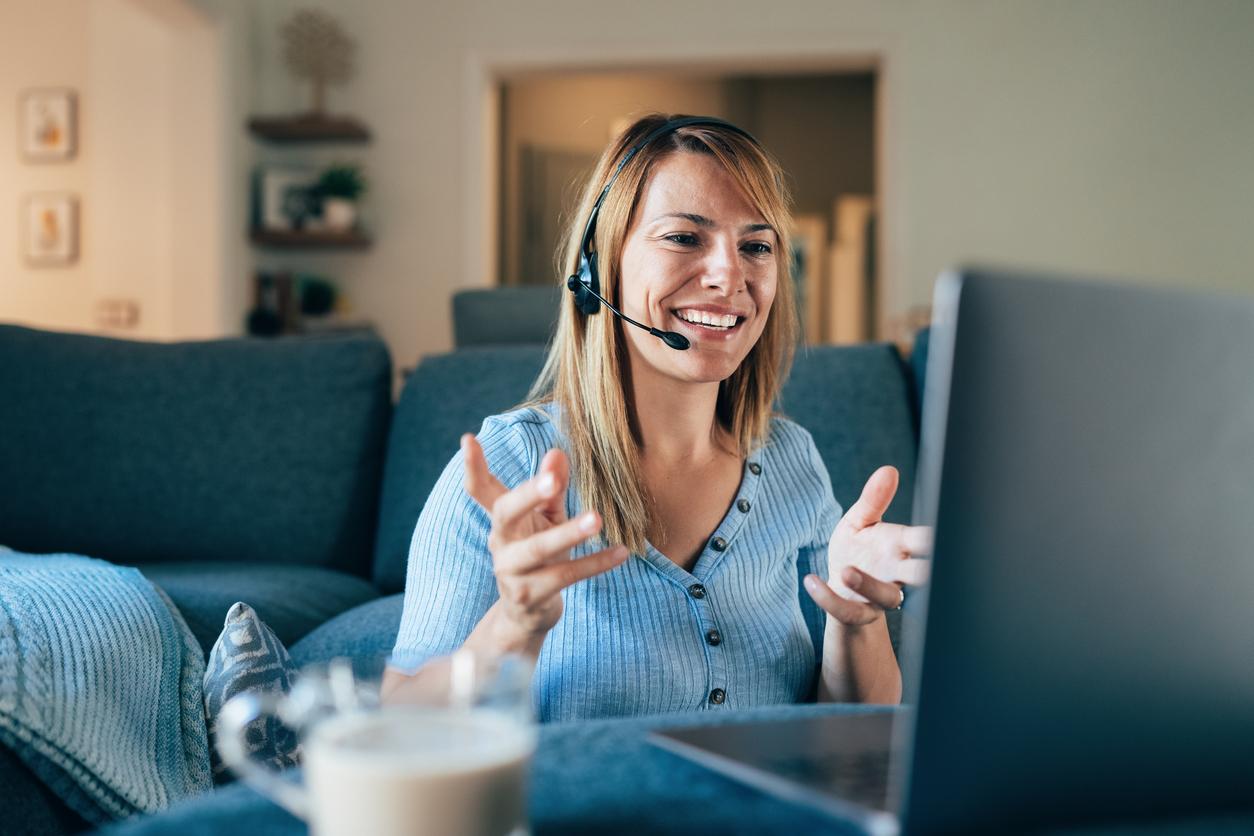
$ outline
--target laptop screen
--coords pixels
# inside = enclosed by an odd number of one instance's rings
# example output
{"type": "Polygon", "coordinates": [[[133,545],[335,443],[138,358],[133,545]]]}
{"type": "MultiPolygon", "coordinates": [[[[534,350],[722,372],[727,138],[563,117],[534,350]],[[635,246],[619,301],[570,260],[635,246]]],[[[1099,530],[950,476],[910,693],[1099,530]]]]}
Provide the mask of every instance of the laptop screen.
{"type": "Polygon", "coordinates": [[[934,569],[929,593],[913,613],[927,628],[906,631],[907,640],[927,634],[920,668],[907,677],[907,700],[917,705],[912,768],[901,788],[908,833],[956,832],[1249,805],[1249,757],[1254,748],[1254,356],[1254,297],[1228,297],[974,269],[946,276],[938,285],[925,397],[916,522],[936,522],[934,569]]]}

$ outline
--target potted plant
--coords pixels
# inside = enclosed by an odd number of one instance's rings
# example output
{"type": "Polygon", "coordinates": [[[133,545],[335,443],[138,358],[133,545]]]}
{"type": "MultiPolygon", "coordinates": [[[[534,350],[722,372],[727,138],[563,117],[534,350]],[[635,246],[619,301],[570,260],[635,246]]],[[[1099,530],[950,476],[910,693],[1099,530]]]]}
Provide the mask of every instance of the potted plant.
{"type": "Polygon", "coordinates": [[[335,164],[323,171],[315,188],[322,201],[323,220],[327,228],[336,231],[345,231],[351,229],[356,223],[357,210],[356,201],[366,191],[367,185],[360,168],[350,164],[335,164]]]}

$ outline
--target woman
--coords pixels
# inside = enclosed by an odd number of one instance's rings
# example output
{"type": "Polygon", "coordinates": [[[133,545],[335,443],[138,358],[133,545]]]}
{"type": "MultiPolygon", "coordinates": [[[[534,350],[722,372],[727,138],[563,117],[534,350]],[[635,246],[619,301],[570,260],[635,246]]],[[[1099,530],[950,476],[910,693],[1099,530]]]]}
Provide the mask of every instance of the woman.
{"type": "Polygon", "coordinates": [[[527,654],[537,661],[534,687],[542,720],[802,701],[817,698],[896,703],[902,686],[883,614],[904,600],[900,584],[921,582],[928,531],[880,522],[897,486],[897,473],[890,466],[873,473],[857,503],[842,518],[826,471],[807,431],[770,413],[792,356],[795,311],[788,271],[789,206],[781,169],[750,135],[720,120],[655,116],[640,119],[606,150],[587,186],[565,250],[573,296],[563,301],[557,333],[529,405],[486,420],[477,438],[467,435],[424,506],[410,551],[404,615],[385,689],[400,695],[413,681],[400,672],[460,647],[527,654]],[[594,296],[614,304],[641,329],[600,314],[594,296]]]}

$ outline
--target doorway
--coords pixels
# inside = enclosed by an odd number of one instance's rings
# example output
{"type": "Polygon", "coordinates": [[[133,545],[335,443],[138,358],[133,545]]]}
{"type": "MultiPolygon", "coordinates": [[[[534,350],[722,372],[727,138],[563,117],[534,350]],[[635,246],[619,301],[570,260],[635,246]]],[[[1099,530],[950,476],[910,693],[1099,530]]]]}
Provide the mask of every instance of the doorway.
{"type": "Polygon", "coordinates": [[[720,116],[748,129],[781,161],[794,197],[796,225],[790,271],[796,286],[802,328],[806,343],[851,343],[877,338],[882,295],[877,242],[877,70],[865,68],[859,70],[797,73],[595,72],[583,71],[537,72],[500,80],[496,93],[499,133],[496,204],[499,210],[497,279],[501,285],[549,285],[560,281],[559,248],[572,217],[580,188],[602,148],[636,116],[652,111],[720,116]]]}

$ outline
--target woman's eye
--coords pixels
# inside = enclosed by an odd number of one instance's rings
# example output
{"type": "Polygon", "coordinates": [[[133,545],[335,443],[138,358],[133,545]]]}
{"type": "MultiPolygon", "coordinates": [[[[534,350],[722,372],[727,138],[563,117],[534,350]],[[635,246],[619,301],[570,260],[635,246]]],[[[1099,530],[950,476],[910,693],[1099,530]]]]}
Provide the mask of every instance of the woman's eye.
{"type": "Polygon", "coordinates": [[[771,245],[764,242],[750,242],[744,246],[744,249],[751,254],[756,255],[769,255],[772,251],[771,245]]]}
{"type": "Polygon", "coordinates": [[[696,236],[688,233],[676,233],[665,236],[666,240],[670,241],[677,244],[685,246],[691,246],[698,243],[696,236]]]}

